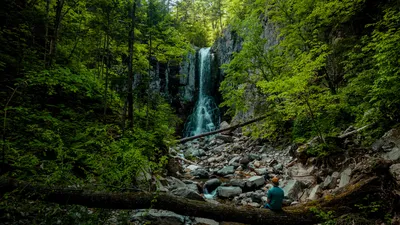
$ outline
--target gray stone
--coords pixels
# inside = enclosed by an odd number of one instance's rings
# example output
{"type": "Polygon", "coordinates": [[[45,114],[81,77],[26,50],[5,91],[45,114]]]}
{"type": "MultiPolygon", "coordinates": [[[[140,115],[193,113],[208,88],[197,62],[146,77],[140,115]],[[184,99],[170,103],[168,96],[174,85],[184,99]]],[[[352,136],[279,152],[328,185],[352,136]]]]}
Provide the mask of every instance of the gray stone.
{"type": "Polygon", "coordinates": [[[391,151],[384,154],[383,153],[383,158],[388,160],[392,160],[394,161],[400,159],[400,148],[396,147],[393,147],[391,151]]]}
{"type": "Polygon", "coordinates": [[[203,197],[199,195],[199,194],[192,190],[186,187],[184,188],[179,188],[172,191],[171,193],[177,196],[178,196],[189,199],[201,201],[204,201],[203,197]]]}
{"type": "Polygon", "coordinates": [[[228,122],[224,121],[220,123],[220,129],[223,129],[231,127],[230,126],[228,122]]]}
{"type": "Polygon", "coordinates": [[[164,210],[146,209],[142,209],[144,210],[136,210],[136,213],[132,216],[131,220],[132,222],[136,221],[140,221],[141,223],[146,222],[144,223],[151,221],[151,224],[162,224],[175,225],[186,224],[190,222],[189,218],[181,215],[176,214],[172,212],[164,210]]]}
{"type": "Polygon", "coordinates": [[[245,165],[247,165],[250,161],[249,157],[246,155],[244,157],[240,159],[239,163],[245,165]]]}
{"type": "Polygon", "coordinates": [[[233,138],[233,137],[227,135],[223,135],[219,134],[221,135],[216,135],[216,138],[221,140],[227,143],[232,143],[234,141],[233,138]]]}
{"type": "Polygon", "coordinates": [[[182,181],[174,177],[170,177],[166,179],[168,183],[168,189],[171,190],[177,189],[180,188],[185,188],[186,186],[186,184],[182,181]]]}
{"type": "Polygon", "coordinates": [[[302,190],[302,185],[299,181],[295,180],[289,180],[286,184],[283,189],[284,191],[285,197],[288,197],[294,200],[297,200],[298,195],[302,190]]]}
{"type": "Polygon", "coordinates": [[[280,163],[276,165],[275,164],[274,169],[277,171],[279,171],[283,170],[283,165],[280,163]]]}
{"type": "Polygon", "coordinates": [[[218,194],[219,197],[228,198],[229,198],[240,195],[242,193],[242,189],[239,187],[225,187],[220,186],[217,190],[218,194]]]}
{"type": "Polygon", "coordinates": [[[384,134],[381,139],[377,141],[372,145],[372,149],[376,151],[380,151],[384,152],[382,155],[383,158],[389,160],[396,160],[400,159],[400,129],[395,128],[397,129],[392,129],[384,134]]]}
{"type": "Polygon", "coordinates": [[[240,151],[244,148],[243,147],[237,143],[235,143],[231,149],[231,151],[235,152],[240,151]]]}
{"type": "Polygon", "coordinates": [[[250,196],[252,200],[252,202],[262,203],[262,197],[266,196],[267,195],[262,192],[251,192],[251,196],[250,196]]]}
{"type": "Polygon", "coordinates": [[[228,165],[233,165],[235,163],[239,162],[239,161],[241,157],[239,156],[235,156],[237,157],[234,157],[229,161],[228,165]]]}
{"type": "Polygon", "coordinates": [[[191,172],[191,175],[196,177],[203,178],[209,178],[209,173],[204,169],[202,168],[198,168],[200,169],[197,169],[191,172]]]}
{"type": "Polygon", "coordinates": [[[233,166],[227,166],[222,169],[216,172],[216,174],[223,176],[230,174],[233,174],[235,171],[235,167],[233,166]]]}
{"type": "Polygon", "coordinates": [[[264,175],[268,174],[268,169],[266,168],[261,168],[253,170],[255,171],[257,175],[264,175]]]}
{"type": "Polygon", "coordinates": [[[204,188],[206,188],[209,193],[211,193],[213,191],[223,183],[218,179],[216,178],[212,179],[211,179],[206,182],[205,181],[204,188]]]}
{"type": "Polygon", "coordinates": [[[346,169],[341,173],[339,187],[342,187],[346,185],[350,182],[351,174],[352,170],[349,168],[346,169]]]}
{"type": "Polygon", "coordinates": [[[321,185],[316,185],[313,189],[312,187],[309,197],[307,199],[312,201],[318,199],[319,195],[322,191],[321,187],[319,186],[321,185]]]}
{"type": "Polygon", "coordinates": [[[252,203],[248,203],[248,205],[253,207],[258,208],[260,207],[260,204],[259,203],[251,202],[252,203]]]}
{"type": "Polygon", "coordinates": [[[239,187],[244,188],[246,184],[246,180],[238,179],[232,179],[231,181],[230,179],[230,183],[232,186],[236,186],[239,187]]]}
{"type": "Polygon", "coordinates": [[[400,183],[400,164],[394,164],[390,166],[390,170],[389,170],[394,179],[396,180],[399,185],[400,183]]]}
{"type": "Polygon", "coordinates": [[[252,153],[248,154],[248,156],[250,161],[256,160],[260,160],[261,159],[259,155],[257,154],[252,153]]]}
{"type": "Polygon", "coordinates": [[[198,170],[196,169],[202,168],[200,166],[196,165],[190,165],[185,168],[191,171],[198,170]]]}
{"type": "Polygon", "coordinates": [[[217,222],[213,220],[205,218],[195,218],[194,221],[194,225],[198,224],[201,225],[199,224],[204,225],[219,225],[219,222],[217,222]]]}
{"type": "Polygon", "coordinates": [[[265,182],[265,180],[263,176],[252,176],[254,177],[250,177],[246,182],[246,186],[250,188],[257,188],[263,186],[265,182]]]}
{"type": "Polygon", "coordinates": [[[332,174],[332,178],[337,179],[340,177],[340,173],[338,172],[333,172],[332,174]]]}
{"type": "Polygon", "coordinates": [[[265,205],[266,204],[268,199],[267,196],[263,196],[261,199],[263,205],[265,205]]]}
{"type": "Polygon", "coordinates": [[[337,178],[333,178],[332,176],[327,176],[321,186],[322,189],[333,189],[335,188],[337,183],[336,182],[337,178]]]}

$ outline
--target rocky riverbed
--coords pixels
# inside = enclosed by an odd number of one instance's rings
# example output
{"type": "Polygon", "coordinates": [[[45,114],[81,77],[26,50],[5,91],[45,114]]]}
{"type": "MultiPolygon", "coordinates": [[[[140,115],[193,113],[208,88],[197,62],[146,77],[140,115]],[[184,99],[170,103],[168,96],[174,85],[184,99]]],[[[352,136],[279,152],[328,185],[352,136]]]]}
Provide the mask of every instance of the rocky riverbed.
{"type": "MultiPolygon", "coordinates": [[[[224,133],[182,144],[170,150],[170,154],[174,157],[173,163],[175,168],[170,175],[157,181],[157,187],[159,191],[168,192],[174,195],[195,200],[211,202],[215,204],[228,204],[240,206],[261,208],[266,202],[267,190],[272,187],[268,180],[274,176],[278,176],[285,195],[284,206],[300,204],[315,200],[333,192],[349,183],[355,171],[362,169],[363,160],[374,157],[379,157],[390,160],[400,160],[400,132],[396,130],[391,130],[369,148],[362,149],[351,153],[344,151],[347,155],[342,161],[336,165],[329,167],[324,164],[317,167],[317,159],[310,157],[305,161],[301,159],[303,151],[314,144],[315,139],[303,145],[298,145],[291,144],[275,146],[261,140],[254,140],[242,134],[239,129],[231,133],[224,133]]],[[[167,217],[180,222],[171,224],[219,224],[214,221],[197,218],[182,217],[155,210],[150,213],[154,217],[167,217]]],[[[393,176],[399,180],[400,164],[394,164],[391,169],[393,176]]],[[[357,145],[356,136],[345,140],[347,146],[353,143],[352,147],[357,145]]],[[[136,213],[135,221],[140,221],[141,215],[136,213]]],[[[227,126],[226,122],[220,126],[227,126]]]]}

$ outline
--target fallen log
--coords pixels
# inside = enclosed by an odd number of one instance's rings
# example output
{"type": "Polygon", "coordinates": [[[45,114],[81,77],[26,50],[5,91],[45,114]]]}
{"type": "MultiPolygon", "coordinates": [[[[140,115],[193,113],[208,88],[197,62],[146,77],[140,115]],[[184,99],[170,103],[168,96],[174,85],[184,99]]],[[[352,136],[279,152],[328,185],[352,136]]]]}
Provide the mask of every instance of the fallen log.
{"type": "Polygon", "coordinates": [[[61,204],[74,204],[94,208],[119,209],[143,209],[150,208],[168,210],[183,215],[213,219],[217,221],[228,221],[249,224],[281,224],[288,225],[315,224],[322,221],[319,217],[312,212],[312,208],[318,208],[322,210],[329,210],[334,209],[337,216],[357,210],[354,205],[366,196],[374,194],[380,195],[390,193],[386,190],[382,189],[383,178],[376,176],[370,177],[349,185],[339,190],[339,192],[331,196],[325,197],[307,204],[285,208],[283,212],[275,212],[264,209],[260,209],[249,207],[236,207],[220,204],[217,205],[205,202],[190,200],[163,193],[134,192],[128,193],[116,193],[96,192],[84,190],[74,190],[63,188],[54,188],[41,185],[33,185],[28,183],[5,178],[0,179],[0,193],[13,192],[26,198],[46,201],[61,204]]]}
{"type": "Polygon", "coordinates": [[[144,209],[148,208],[168,210],[183,215],[207,218],[213,219],[217,221],[229,221],[250,224],[277,224],[290,225],[313,224],[321,221],[311,213],[305,213],[304,211],[282,212],[273,212],[269,210],[263,209],[240,207],[234,207],[226,205],[190,200],[163,193],[150,193],[146,192],[126,193],[105,193],[80,190],[74,190],[62,188],[50,188],[45,186],[28,184],[29,183],[8,179],[0,179],[0,192],[3,193],[14,191],[20,195],[29,199],[41,200],[65,205],[70,204],[80,205],[92,208],[119,209],[144,209]]]}
{"type": "Polygon", "coordinates": [[[204,137],[219,133],[236,129],[240,127],[241,127],[257,122],[262,120],[266,118],[266,116],[264,116],[246,122],[241,124],[235,125],[227,128],[221,129],[198,135],[190,137],[188,137],[178,140],[179,143],[184,143],[193,140],[203,137],[204,137]]]}

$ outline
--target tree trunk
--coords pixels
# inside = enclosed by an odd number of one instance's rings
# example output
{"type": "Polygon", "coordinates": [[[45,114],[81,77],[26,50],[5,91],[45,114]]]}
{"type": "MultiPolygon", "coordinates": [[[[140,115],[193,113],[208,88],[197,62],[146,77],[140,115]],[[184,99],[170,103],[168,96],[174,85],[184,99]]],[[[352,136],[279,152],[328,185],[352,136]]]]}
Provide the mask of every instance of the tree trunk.
{"type": "MultiPolygon", "coordinates": [[[[313,224],[321,222],[321,218],[314,214],[311,209],[314,208],[325,211],[334,209],[336,216],[356,212],[360,209],[354,206],[364,200],[364,197],[369,196],[369,202],[377,198],[386,202],[385,207],[389,206],[395,209],[397,207],[390,202],[394,199],[392,191],[393,186],[388,185],[388,179],[385,179],[383,175],[377,176],[371,176],[370,174],[362,176],[362,179],[354,182],[340,189],[334,194],[306,204],[286,208],[281,212],[274,212],[269,210],[246,207],[235,207],[222,204],[214,204],[205,202],[190,200],[163,193],[134,192],[132,193],[105,193],[80,190],[76,190],[57,188],[51,188],[5,178],[0,180],[0,193],[3,193],[15,191],[20,195],[29,199],[43,200],[60,204],[73,204],[96,208],[119,209],[143,209],[150,208],[168,210],[183,215],[198,217],[209,218],[218,221],[228,221],[249,224],[283,224],[288,225],[303,224],[313,224]]],[[[390,210],[388,207],[381,210],[390,210]]]]}
{"type": "Polygon", "coordinates": [[[132,4],[131,19],[131,27],[129,37],[129,55],[128,74],[129,78],[128,85],[128,112],[129,128],[133,128],[133,84],[134,80],[133,75],[133,54],[134,36],[135,22],[136,4],[136,0],[133,0],[132,4]]]}
{"type": "Polygon", "coordinates": [[[19,194],[23,194],[26,198],[51,202],[62,204],[74,204],[94,208],[121,209],[143,209],[150,208],[168,210],[179,214],[213,219],[217,221],[227,221],[238,222],[248,224],[283,224],[287,225],[308,224],[314,224],[320,220],[308,212],[301,211],[297,212],[274,212],[264,209],[258,209],[243,207],[234,207],[220,204],[218,205],[200,201],[190,200],[162,193],[158,194],[144,192],[128,193],[106,193],[90,192],[82,190],[74,190],[50,188],[42,186],[34,186],[30,184],[9,179],[1,179],[0,186],[1,193],[10,192],[17,189],[19,194]]]}
{"type": "Polygon", "coordinates": [[[183,143],[200,138],[219,133],[226,131],[234,130],[234,129],[248,125],[252,123],[253,123],[257,122],[266,118],[267,117],[263,116],[247,122],[229,127],[227,128],[221,129],[198,135],[190,137],[188,137],[178,140],[179,143],[183,143]]]}
{"type": "Polygon", "coordinates": [[[50,8],[51,0],[46,0],[46,9],[45,26],[45,37],[44,54],[44,64],[46,67],[47,63],[47,53],[49,46],[49,39],[48,35],[49,31],[49,12],[50,8]]]}
{"type": "Polygon", "coordinates": [[[57,45],[59,34],[59,29],[61,24],[62,18],[62,12],[64,5],[65,1],[63,0],[57,0],[56,8],[56,12],[55,19],[53,35],[50,43],[49,60],[48,65],[51,66],[53,62],[56,57],[57,49],[57,45]]]}

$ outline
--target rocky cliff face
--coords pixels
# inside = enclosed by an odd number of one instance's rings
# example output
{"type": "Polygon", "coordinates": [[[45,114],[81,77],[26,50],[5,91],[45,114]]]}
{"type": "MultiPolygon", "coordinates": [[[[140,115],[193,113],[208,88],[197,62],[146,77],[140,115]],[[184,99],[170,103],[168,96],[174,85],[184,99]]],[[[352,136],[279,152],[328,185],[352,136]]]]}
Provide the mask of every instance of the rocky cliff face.
{"type": "MultiPolygon", "coordinates": [[[[232,27],[228,27],[228,28],[224,30],[222,37],[218,38],[215,43],[212,47],[212,50],[215,54],[216,59],[215,64],[212,70],[215,74],[214,76],[218,78],[218,85],[223,80],[224,76],[224,70],[220,68],[224,64],[228,64],[233,58],[233,53],[241,51],[242,47],[243,39],[230,28],[232,27]]],[[[244,113],[239,113],[236,117],[232,119],[233,122],[247,120],[254,117],[257,108],[264,103],[263,101],[264,97],[259,95],[257,91],[255,86],[249,87],[244,97],[249,100],[248,105],[248,110],[244,113]]],[[[273,24],[268,21],[267,16],[263,21],[263,33],[261,34],[262,38],[266,39],[267,41],[264,47],[264,51],[267,52],[271,47],[275,45],[279,42],[277,30],[273,24]]],[[[217,96],[218,102],[222,102],[222,97],[218,92],[217,96]]],[[[228,120],[228,118],[223,118],[223,120],[228,120]]]]}

